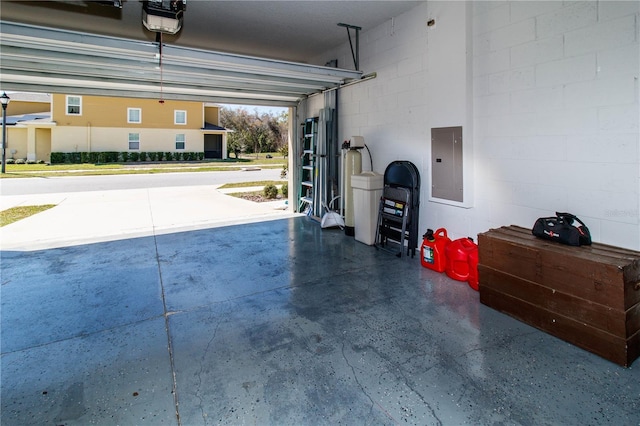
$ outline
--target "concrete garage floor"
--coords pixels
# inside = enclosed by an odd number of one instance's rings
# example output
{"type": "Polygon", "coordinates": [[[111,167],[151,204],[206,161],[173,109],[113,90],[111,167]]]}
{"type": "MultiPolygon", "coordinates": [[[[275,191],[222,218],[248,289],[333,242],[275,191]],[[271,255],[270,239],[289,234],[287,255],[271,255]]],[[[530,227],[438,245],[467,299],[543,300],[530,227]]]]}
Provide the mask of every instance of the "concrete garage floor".
{"type": "Polygon", "coordinates": [[[2,251],[1,425],[78,425],[345,424],[403,424],[640,425],[640,361],[625,369],[479,304],[477,291],[420,266],[419,258],[400,258],[357,242],[337,230],[324,230],[305,216],[265,222],[185,231],[29,251],[2,251]]]}

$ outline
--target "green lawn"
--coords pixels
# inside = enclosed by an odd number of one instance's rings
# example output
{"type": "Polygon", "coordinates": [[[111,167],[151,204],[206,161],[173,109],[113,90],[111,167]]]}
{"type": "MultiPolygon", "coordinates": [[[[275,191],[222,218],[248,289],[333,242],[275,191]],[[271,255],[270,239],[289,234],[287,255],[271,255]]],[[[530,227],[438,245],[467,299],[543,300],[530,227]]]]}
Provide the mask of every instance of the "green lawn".
{"type": "Polygon", "coordinates": [[[57,164],[53,165],[39,164],[6,164],[6,174],[0,174],[0,178],[67,176],[105,175],[124,174],[152,174],[190,171],[197,172],[212,171],[239,170],[243,168],[259,166],[263,168],[282,168],[289,160],[276,153],[271,153],[272,158],[266,158],[266,152],[257,156],[253,155],[242,156],[238,159],[232,158],[225,160],[192,161],[182,162],[142,162],[134,163],[82,164],[57,164]]]}
{"type": "Polygon", "coordinates": [[[25,218],[41,212],[56,206],[53,204],[45,204],[47,205],[27,206],[23,206],[15,207],[4,210],[0,212],[0,227],[7,225],[25,218]]]}

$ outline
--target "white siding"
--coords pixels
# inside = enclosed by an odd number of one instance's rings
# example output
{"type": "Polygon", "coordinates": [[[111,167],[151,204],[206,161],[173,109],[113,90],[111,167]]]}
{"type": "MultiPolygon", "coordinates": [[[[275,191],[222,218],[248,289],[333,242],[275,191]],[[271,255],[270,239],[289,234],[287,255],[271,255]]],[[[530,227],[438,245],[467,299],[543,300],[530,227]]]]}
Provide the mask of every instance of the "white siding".
{"type": "Polygon", "coordinates": [[[93,127],[89,128],[73,127],[58,127],[52,134],[52,152],[96,152],[109,151],[124,152],[129,151],[129,133],[140,133],[140,149],[136,152],[148,152],[152,151],[175,152],[175,134],[185,134],[186,139],[185,152],[204,152],[204,136],[200,130],[178,129],[173,130],[136,128],[137,129],[105,127],[93,127]]]}

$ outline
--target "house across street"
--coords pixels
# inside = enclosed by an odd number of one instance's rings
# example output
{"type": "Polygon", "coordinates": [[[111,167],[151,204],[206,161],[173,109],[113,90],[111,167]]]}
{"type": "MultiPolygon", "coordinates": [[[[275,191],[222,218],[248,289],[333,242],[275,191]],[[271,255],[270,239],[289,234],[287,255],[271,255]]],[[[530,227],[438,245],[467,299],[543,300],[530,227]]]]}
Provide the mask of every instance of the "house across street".
{"type": "Polygon", "coordinates": [[[35,161],[54,162],[52,154],[71,153],[82,155],[105,152],[115,153],[124,161],[144,154],[154,161],[157,155],[196,153],[207,159],[227,159],[227,129],[220,126],[220,105],[187,101],[169,101],[160,104],[156,99],[134,99],[130,98],[52,94],[11,93],[12,100],[8,107],[8,158],[35,161]]]}

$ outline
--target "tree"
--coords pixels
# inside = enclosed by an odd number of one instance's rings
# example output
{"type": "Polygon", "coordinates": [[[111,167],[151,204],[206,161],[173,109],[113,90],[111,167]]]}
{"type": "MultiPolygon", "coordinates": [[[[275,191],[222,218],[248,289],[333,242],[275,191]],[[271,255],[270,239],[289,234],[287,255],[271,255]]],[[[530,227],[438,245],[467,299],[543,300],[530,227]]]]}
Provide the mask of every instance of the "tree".
{"type": "Polygon", "coordinates": [[[250,128],[247,110],[241,109],[236,110],[223,107],[220,113],[221,125],[233,132],[228,133],[227,140],[228,150],[234,153],[236,158],[238,158],[239,154],[247,150],[245,139],[246,137],[245,133],[250,128]]]}
{"type": "Polygon", "coordinates": [[[275,152],[288,145],[287,140],[288,114],[284,112],[276,116],[271,113],[267,113],[259,114],[256,108],[252,114],[242,107],[234,109],[223,107],[220,114],[221,120],[221,125],[232,131],[228,135],[227,139],[229,152],[233,152],[236,158],[242,153],[275,152]]]}

